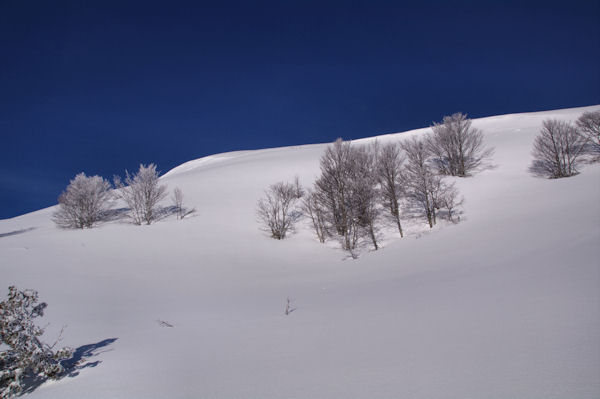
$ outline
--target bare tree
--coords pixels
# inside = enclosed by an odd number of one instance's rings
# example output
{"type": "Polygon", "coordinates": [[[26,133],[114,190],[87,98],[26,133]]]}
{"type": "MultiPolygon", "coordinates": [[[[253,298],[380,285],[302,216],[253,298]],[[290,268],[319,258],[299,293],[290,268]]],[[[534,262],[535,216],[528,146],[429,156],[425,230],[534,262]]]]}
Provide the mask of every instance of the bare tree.
{"type": "Polygon", "coordinates": [[[303,212],[310,217],[314,230],[320,242],[324,243],[329,234],[326,223],[325,212],[319,199],[315,192],[310,189],[303,198],[302,207],[303,212]]]}
{"type": "Polygon", "coordinates": [[[378,143],[376,142],[369,146],[359,146],[354,148],[350,172],[352,211],[353,217],[357,219],[358,224],[363,231],[362,235],[368,237],[371,241],[376,251],[379,247],[377,239],[378,223],[381,213],[379,202],[380,193],[377,186],[378,182],[377,169],[378,143]]]}
{"type": "Polygon", "coordinates": [[[280,182],[270,186],[265,192],[265,197],[259,200],[257,206],[257,215],[259,219],[265,227],[271,233],[271,237],[279,240],[284,239],[289,231],[293,230],[295,222],[299,219],[300,213],[295,210],[294,206],[298,199],[297,194],[297,187],[293,184],[280,182]]]}
{"type": "Polygon", "coordinates": [[[378,248],[377,237],[377,219],[380,213],[377,203],[378,194],[375,167],[375,152],[374,147],[354,146],[339,139],[327,148],[320,161],[321,175],[316,181],[313,196],[313,208],[322,212],[325,227],[321,231],[337,237],[340,241],[343,249],[348,251],[353,258],[357,257],[357,246],[363,237],[369,237],[376,249],[378,248]]]}
{"type": "Polygon", "coordinates": [[[349,201],[347,201],[350,195],[350,181],[347,174],[351,160],[351,148],[349,142],[344,142],[340,137],[332,145],[327,147],[320,160],[321,176],[315,181],[315,192],[320,203],[327,212],[327,223],[331,225],[338,235],[344,237],[343,247],[347,248],[351,246],[352,227],[349,212],[349,201]]]}
{"type": "Polygon", "coordinates": [[[442,174],[463,177],[469,175],[479,167],[485,159],[491,157],[493,149],[484,147],[483,140],[483,136],[480,130],[472,127],[472,122],[465,114],[459,113],[452,114],[454,115],[444,117],[442,123],[436,123],[432,126],[433,134],[428,138],[427,143],[428,148],[432,155],[432,162],[436,165],[438,172],[442,174]]]}
{"type": "Polygon", "coordinates": [[[182,190],[178,187],[177,186],[174,190],[173,194],[172,199],[175,209],[177,218],[179,219],[183,219],[185,215],[183,205],[183,200],[184,196],[182,190]]]}
{"type": "Polygon", "coordinates": [[[425,141],[416,138],[412,138],[401,143],[407,158],[407,162],[405,168],[405,174],[406,194],[409,200],[421,207],[431,229],[436,223],[436,207],[439,207],[439,196],[442,186],[442,178],[433,171],[430,165],[431,154],[425,141]]]}
{"type": "Polygon", "coordinates": [[[552,178],[559,178],[571,176],[578,173],[577,171],[578,161],[583,154],[585,149],[586,139],[577,130],[573,125],[567,122],[556,120],[544,120],[541,132],[535,139],[532,153],[534,160],[530,168],[531,171],[535,174],[552,178]]]}
{"type": "Polygon", "coordinates": [[[401,151],[400,146],[396,143],[387,143],[381,147],[381,150],[377,159],[377,172],[379,181],[381,188],[381,197],[383,205],[388,209],[398,228],[401,237],[403,237],[403,232],[400,217],[400,198],[404,195],[402,169],[405,158],[401,151]]]}
{"type": "Polygon", "coordinates": [[[442,185],[436,203],[437,207],[446,209],[447,213],[447,219],[451,222],[455,222],[454,215],[458,207],[459,207],[464,203],[464,199],[462,198],[459,199],[459,192],[454,183],[448,184],[442,181],[442,185]]]}
{"type": "Polygon", "coordinates": [[[295,189],[295,194],[297,198],[298,199],[302,198],[305,194],[305,191],[301,184],[298,176],[295,176],[293,184],[295,189]]]}
{"type": "Polygon", "coordinates": [[[53,221],[59,226],[65,228],[90,228],[104,217],[111,206],[111,202],[112,196],[110,183],[106,180],[99,176],[86,176],[83,172],[78,174],[70,182],[66,189],[58,198],[59,205],[58,209],[53,215],[53,221]]]}
{"type": "Polygon", "coordinates": [[[580,133],[587,141],[587,151],[593,156],[596,161],[600,160],[600,111],[595,111],[593,112],[585,112],[579,117],[576,123],[580,133]]]}
{"type": "Polygon", "coordinates": [[[139,225],[143,223],[149,224],[156,219],[158,202],[165,198],[167,194],[167,186],[159,183],[159,173],[156,169],[156,165],[152,163],[148,166],[141,164],[137,173],[132,176],[126,170],[126,176],[124,185],[119,178],[115,176],[115,185],[119,190],[119,195],[127,204],[130,209],[130,216],[135,224],[139,225]]]}

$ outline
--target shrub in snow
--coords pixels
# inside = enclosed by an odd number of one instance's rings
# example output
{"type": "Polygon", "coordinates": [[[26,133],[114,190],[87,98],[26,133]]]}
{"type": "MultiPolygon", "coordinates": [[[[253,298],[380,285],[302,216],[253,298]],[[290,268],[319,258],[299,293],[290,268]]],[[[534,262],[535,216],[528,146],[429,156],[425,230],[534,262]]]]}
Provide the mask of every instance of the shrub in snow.
{"type": "Polygon", "coordinates": [[[167,196],[167,186],[159,184],[159,173],[156,169],[156,164],[145,165],[141,164],[138,171],[133,177],[126,170],[126,177],[124,182],[117,176],[115,179],[115,185],[119,190],[119,197],[125,201],[130,210],[130,216],[134,224],[140,225],[144,222],[148,225],[157,218],[157,203],[167,196]]]}
{"type": "Polygon", "coordinates": [[[53,215],[54,222],[61,227],[66,228],[82,228],[86,227],[91,228],[94,224],[102,219],[111,205],[112,196],[110,183],[99,176],[87,176],[83,173],[79,173],[70,182],[66,189],[58,198],[59,205],[58,209],[53,215]]]}
{"type": "Polygon", "coordinates": [[[20,291],[15,286],[9,287],[8,299],[0,303],[0,398],[7,398],[22,391],[22,377],[29,375],[35,375],[50,378],[57,378],[65,371],[59,361],[71,357],[73,352],[69,347],[54,351],[54,345],[48,345],[39,339],[44,334],[44,329],[35,325],[34,319],[43,316],[43,312],[47,305],[43,302],[38,304],[38,292],[31,290],[20,291]]]}
{"type": "Polygon", "coordinates": [[[534,160],[530,169],[535,174],[551,178],[559,178],[572,176],[578,173],[577,168],[579,162],[584,152],[587,140],[577,131],[576,127],[567,122],[556,120],[544,120],[541,132],[535,139],[532,153],[534,160]]]}
{"type": "Polygon", "coordinates": [[[279,182],[270,186],[265,193],[265,197],[259,200],[257,206],[257,215],[260,222],[264,225],[265,229],[271,233],[271,237],[279,240],[285,238],[288,231],[293,230],[295,222],[299,219],[300,213],[293,208],[298,199],[298,190],[295,184],[279,182]]]}
{"type": "Polygon", "coordinates": [[[484,160],[492,155],[493,150],[489,148],[485,148],[483,142],[483,136],[481,130],[471,127],[471,121],[465,114],[459,113],[452,114],[454,115],[444,117],[442,123],[436,123],[432,126],[433,134],[429,137],[427,142],[428,148],[432,155],[432,161],[436,166],[440,174],[465,177],[470,174],[481,165],[484,160]]]}
{"type": "Polygon", "coordinates": [[[580,133],[587,141],[587,151],[593,156],[596,161],[600,160],[600,111],[596,111],[594,112],[586,112],[581,115],[576,122],[580,133]]]}

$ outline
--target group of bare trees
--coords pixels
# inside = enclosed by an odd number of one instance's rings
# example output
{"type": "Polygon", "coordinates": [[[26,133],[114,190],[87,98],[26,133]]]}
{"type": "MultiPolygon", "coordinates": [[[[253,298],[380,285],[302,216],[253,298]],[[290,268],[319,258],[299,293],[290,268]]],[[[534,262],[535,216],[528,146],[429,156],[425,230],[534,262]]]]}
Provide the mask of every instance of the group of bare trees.
{"type": "MultiPolygon", "coordinates": [[[[158,205],[167,195],[167,187],[159,181],[160,174],[156,169],[156,164],[147,165],[141,164],[137,173],[133,174],[126,173],[124,181],[116,175],[114,179],[114,187],[105,179],[99,176],[87,176],[83,173],[78,174],[70,183],[58,199],[59,205],[57,210],[53,215],[54,222],[59,226],[65,228],[90,228],[99,222],[106,219],[117,200],[123,200],[127,206],[128,215],[134,224],[140,225],[144,223],[148,225],[155,221],[160,213],[158,205]]],[[[181,219],[190,212],[183,205],[183,192],[177,187],[173,195],[174,208],[177,218],[181,219]]]]}
{"type": "Polygon", "coordinates": [[[600,111],[582,113],[574,125],[569,122],[552,119],[545,120],[539,135],[535,138],[532,153],[534,158],[530,170],[537,175],[552,178],[559,178],[572,176],[578,173],[578,167],[583,159],[587,156],[593,161],[600,161],[600,111]]]}
{"type": "MultiPolygon", "coordinates": [[[[431,229],[436,223],[441,210],[449,221],[455,221],[456,208],[461,204],[459,193],[454,184],[446,181],[444,175],[467,176],[475,172],[492,153],[492,149],[486,148],[480,131],[471,127],[471,121],[463,114],[455,114],[432,126],[434,133],[421,139],[411,138],[399,143],[391,142],[381,145],[376,142],[369,145],[355,145],[339,139],[326,149],[320,160],[321,174],[303,197],[301,204],[302,213],[308,217],[320,242],[330,239],[338,239],[343,249],[356,258],[358,247],[363,243],[370,243],[375,250],[379,248],[379,232],[383,222],[387,219],[397,227],[399,235],[403,237],[402,217],[404,209],[417,209],[431,229]]],[[[293,209],[297,198],[276,189],[280,183],[267,190],[266,198],[260,200],[258,206],[259,217],[265,226],[283,226],[281,221],[286,220],[291,224],[285,230],[291,230],[297,217],[285,216],[286,209],[293,209]],[[285,209],[280,203],[291,205],[285,209]],[[293,201],[285,200],[293,197],[293,201]]],[[[282,239],[285,235],[272,233],[272,237],[282,239]]]]}
{"type": "Polygon", "coordinates": [[[313,189],[309,193],[303,204],[307,214],[310,215],[318,237],[321,242],[330,237],[335,237],[340,241],[342,248],[353,254],[359,243],[366,236],[377,250],[378,246],[377,233],[381,210],[378,204],[379,191],[376,170],[377,164],[376,160],[377,146],[354,146],[339,139],[335,143],[327,148],[320,160],[321,175],[315,182],[313,189]]]}

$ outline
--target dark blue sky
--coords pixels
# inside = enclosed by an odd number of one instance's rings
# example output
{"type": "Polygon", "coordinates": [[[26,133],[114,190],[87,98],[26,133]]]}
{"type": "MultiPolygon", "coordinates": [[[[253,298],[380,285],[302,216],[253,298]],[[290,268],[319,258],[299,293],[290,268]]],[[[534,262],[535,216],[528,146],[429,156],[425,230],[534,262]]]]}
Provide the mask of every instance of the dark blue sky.
{"type": "Polygon", "coordinates": [[[338,136],[349,139],[424,127],[448,114],[462,110],[472,117],[600,104],[600,1],[445,2],[311,1],[172,2],[0,0],[0,218],[10,217],[54,204],[58,195],[78,171],[109,177],[154,161],[162,172],[190,159],[225,151],[333,141],[338,136]]]}

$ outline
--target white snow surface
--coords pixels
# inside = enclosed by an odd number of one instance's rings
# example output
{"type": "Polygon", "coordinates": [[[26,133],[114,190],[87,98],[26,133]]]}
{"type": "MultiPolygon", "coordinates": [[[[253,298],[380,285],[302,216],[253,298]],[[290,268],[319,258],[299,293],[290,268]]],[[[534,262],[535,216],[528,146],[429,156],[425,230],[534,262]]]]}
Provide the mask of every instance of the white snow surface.
{"type": "MultiPolygon", "coordinates": [[[[401,240],[392,229],[386,232],[382,250],[364,250],[358,260],[351,259],[333,243],[321,245],[305,222],[288,240],[276,241],[260,230],[255,215],[255,204],[269,184],[297,176],[308,187],[319,173],[319,158],[327,144],[228,153],[190,161],[166,173],[162,179],[171,189],[181,187],[187,204],[198,211],[182,221],[169,217],[149,226],[135,226],[121,219],[87,230],[60,230],[51,221],[52,207],[0,222],[0,297],[5,299],[8,285],[36,289],[49,305],[41,324],[49,323],[44,340],[53,341],[65,323],[62,345],[88,350],[74,376],[44,383],[25,396],[33,398],[523,398],[600,398],[600,165],[585,165],[578,176],[554,180],[537,178],[528,173],[532,143],[546,117],[573,121],[585,110],[600,110],[594,107],[498,116],[474,120],[473,125],[483,130],[486,144],[496,147],[491,168],[456,182],[465,198],[464,212],[458,224],[441,223],[430,231],[422,222],[407,222],[408,236],[401,240]],[[288,296],[297,309],[286,317],[283,312],[288,296]]],[[[428,132],[428,128],[377,137],[379,141],[398,140],[428,132]]]]}

